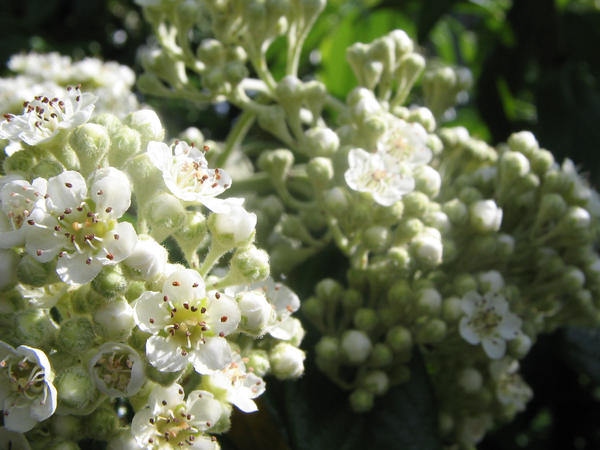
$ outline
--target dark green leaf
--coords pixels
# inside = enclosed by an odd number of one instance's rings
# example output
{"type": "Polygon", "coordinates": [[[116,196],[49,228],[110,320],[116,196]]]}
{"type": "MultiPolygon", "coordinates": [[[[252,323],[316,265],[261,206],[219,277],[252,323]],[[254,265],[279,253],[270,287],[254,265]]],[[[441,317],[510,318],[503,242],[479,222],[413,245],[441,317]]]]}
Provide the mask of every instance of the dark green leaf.
{"type": "Polygon", "coordinates": [[[600,384],[600,329],[569,327],[564,332],[564,341],[561,349],[564,357],[570,364],[583,371],[596,383],[600,384]]]}

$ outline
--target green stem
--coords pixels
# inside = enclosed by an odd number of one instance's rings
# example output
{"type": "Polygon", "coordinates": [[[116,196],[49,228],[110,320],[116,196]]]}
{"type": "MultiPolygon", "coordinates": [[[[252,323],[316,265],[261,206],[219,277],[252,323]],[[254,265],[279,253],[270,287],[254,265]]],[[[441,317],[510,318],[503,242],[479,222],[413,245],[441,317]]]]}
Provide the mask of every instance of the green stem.
{"type": "Polygon", "coordinates": [[[230,250],[230,248],[218,245],[214,240],[201,266],[198,271],[203,278],[205,277],[210,270],[226,252],[230,250]]]}
{"type": "Polygon", "coordinates": [[[216,161],[216,167],[223,167],[234,148],[241,143],[254,122],[256,115],[252,112],[247,110],[242,112],[236,123],[230,132],[225,143],[224,151],[218,157],[216,161]]]}

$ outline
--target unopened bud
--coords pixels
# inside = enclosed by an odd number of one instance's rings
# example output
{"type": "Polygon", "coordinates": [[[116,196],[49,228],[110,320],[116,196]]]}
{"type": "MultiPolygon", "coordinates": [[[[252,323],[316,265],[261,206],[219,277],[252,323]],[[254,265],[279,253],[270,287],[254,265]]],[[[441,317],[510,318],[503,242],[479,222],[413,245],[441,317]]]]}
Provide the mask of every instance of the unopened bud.
{"type": "Polygon", "coordinates": [[[343,335],[341,339],[341,344],[340,346],[343,354],[350,365],[358,365],[366,361],[370,354],[371,353],[372,345],[370,338],[363,331],[355,330],[348,330],[343,335]]]}
{"type": "Polygon", "coordinates": [[[276,345],[270,352],[270,360],[272,372],[278,379],[291,379],[300,377],[304,371],[304,365],[305,353],[298,348],[283,342],[276,345]]]}
{"type": "MultiPolygon", "coordinates": [[[[265,251],[252,246],[251,247],[239,250],[235,252],[231,260],[231,270],[233,277],[239,276],[243,279],[243,283],[249,284],[266,279],[270,273],[269,260],[269,256],[265,251]]],[[[236,284],[243,284],[241,282],[236,284]]]]}
{"type": "Polygon", "coordinates": [[[54,382],[61,403],[68,407],[76,409],[82,409],[89,405],[96,397],[96,389],[86,369],[79,365],[74,365],[58,372],[54,382]]]}

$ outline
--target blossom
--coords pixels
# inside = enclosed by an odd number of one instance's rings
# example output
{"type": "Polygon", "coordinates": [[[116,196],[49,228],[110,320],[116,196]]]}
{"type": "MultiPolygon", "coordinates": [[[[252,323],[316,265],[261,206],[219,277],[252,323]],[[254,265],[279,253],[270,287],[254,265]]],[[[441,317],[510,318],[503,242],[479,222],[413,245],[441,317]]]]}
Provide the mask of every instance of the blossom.
{"type": "Polygon", "coordinates": [[[103,393],[113,397],[128,397],[136,394],[139,390],[145,380],[143,361],[137,352],[132,348],[127,345],[121,343],[107,342],[101,346],[89,362],[88,367],[89,372],[97,387],[103,393]]]}
{"type": "Polygon", "coordinates": [[[191,391],[184,401],[184,389],[179,384],[175,383],[168,387],[159,386],[153,389],[146,406],[138,411],[132,419],[131,431],[140,447],[147,449],[165,449],[185,447],[207,450],[218,450],[218,445],[211,437],[204,433],[217,423],[221,416],[223,408],[219,401],[209,392],[200,390],[191,391]]]}
{"type": "Polygon", "coordinates": [[[10,248],[24,245],[26,232],[28,227],[27,221],[35,218],[30,217],[34,210],[39,212],[40,204],[44,202],[44,197],[46,193],[47,180],[41,178],[37,178],[31,183],[13,175],[8,175],[0,179],[0,248],[10,248]]]}
{"type": "Polygon", "coordinates": [[[426,131],[423,126],[417,123],[410,123],[392,116],[389,121],[387,130],[378,141],[377,146],[378,151],[391,156],[391,161],[400,166],[407,166],[411,168],[415,168],[429,163],[432,157],[432,152],[427,145],[428,136],[426,131]]]}
{"type": "Polygon", "coordinates": [[[214,291],[206,292],[204,280],[196,271],[189,269],[178,269],[165,279],[161,292],[146,291],[136,301],[134,307],[134,317],[137,325],[141,330],[153,334],[146,342],[146,354],[150,364],[162,371],[172,372],[182,370],[188,363],[192,363],[197,372],[204,374],[223,369],[232,360],[231,349],[225,337],[237,329],[241,316],[237,303],[228,295],[214,291]]]}
{"type": "Polygon", "coordinates": [[[470,205],[471,223],[473,227],[482,232],[492,232],[500,230],[503,214],[502,208],[498,207],[495,201],[489,199],[487,200],[479,200],[470,205]]]}
{"type": "Polygon", "coordinates": [[[0,402],[2,406],[4,417],[4,426],[8,431],[25,432],[30,430],[38,423],[48,418],[55,412],[57,405],[57,391],[52,383],[54,375],[47,357],[44,352],[38,349],[23,345],[15,349],[0,340],[0,402]]]}
{"type": "Polygon", "coordinates": [[[257,219],[256,214],[249,212],[242,206],[244,199],[232,197],[225,200],[219,205],[220,207],[216,214],[212,215],[209,224],[214,237],[221,239],[230,240],[233,246],[237,246],[246,243],[250,238],[255,230],[257,219]]]}
{"type": "Polygon", "coordinates": [[[37,96],[31,101],[24,103],[24,109],[21,115],[6,114],[4,121],[0,123],[0,139],[21,140],[29,145],[36,145],[49,140],[57,134],[61,129],[72,129],[88,121],[93,111],[96,97],[89,93],[81,93],[79,88],[68,87],[66,96],[61,98],[41,95],[37,96]]]}
{"type": "Polygon", "coordinates": [[[489,371],[495,384],[496,392],[496,397],[501,404],[508,408],[511,413],[519,412],[524,410],[528,401],[532,398],[533,394],[532,390],[523,380],[519,373],[519,362],[506,357],[499,360],[493,361],[489,364],[489,371]]]}
{"type": "Polygon", "coordinates": [[[459,326],[460,335],[469,343],[475,345],[481,343],[486,354],[493,359],[499,359],[504,355],[506,347],[506,341],[518,337],[522,322],[520,318],[509,311],[509,307],[505,298],[497,292],[491,291],[481,295],[475,291],[468,291],[462,299],[461,306],[465,315],[461,320],[459,326]]]}
{"type": "Polygon", "coordinates": [[[57,272],[62,281],[71,284],[82,284],[90,281],[97,275],[104,265],[116,264],[130,255],[135,247],[138,238],[131,223],[117,221],[130,206],[131,189],[127,176],[119,170],[109,167],[95,170],[91,175],[88,189],[85,179],[76,171],[66,171],[59,175],[48,180],[45,206],[46,212],[27,221],[31,226],[26,238],[26,249],[35,258],[42,262],[48,262],[58,255],[57,272]]]}
{"type": "Polygon", "coordinates": [[[244,362],[245,358],[242,358],[239,353],[235,353],[232,362],[228,364],[225,368],[208,376],[207,382],[216,392],[223,391],[225,399],[236,406],[242,411],[247,413],[257,411],[258,409],[256,404],[253,400],[261,395],[265,390],[265,382],[258,376],[247,370],[244,362]]]}
{"type": "Polygon", "coordinates": [[[356,191],[371,193],[378,204],[389,207],[402,198],[402,196],[414,190],[415,182],[408,166],[397,166],[392,160],[390,156],[380,152],[369,153],[359,148],[350,149],[348,157],[349,168],[345,173],[345,180],[349,187],[356,191]]]}
{"type": "Polygon", "coordinates": [[[170,191],[177,197],[184,201],[201,203],[215,212],[219,212],[224,208],[220,208],[222,200],[213,198],[231,186],[231,177],[221,169],[209,169],[207,161],[202,151],[182,141],[176,143],[170,147],[161,142],[153,141],[148,144],[148,154],[153,164],[162,172],[163,180],[170,191]]]}

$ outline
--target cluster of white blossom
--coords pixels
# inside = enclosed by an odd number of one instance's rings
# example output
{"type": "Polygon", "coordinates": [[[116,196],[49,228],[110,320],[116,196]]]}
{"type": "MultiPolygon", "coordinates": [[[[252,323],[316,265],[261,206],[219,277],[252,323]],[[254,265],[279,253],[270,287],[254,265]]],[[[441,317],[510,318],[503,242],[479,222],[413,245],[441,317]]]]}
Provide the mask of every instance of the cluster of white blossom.
{"type": "MultiPolygon", "coordinates": [[[[256,215],[245,210],[242,198],[217,198],[231,186],[231,178],[224,169],[210,168],[205,155],[210,147],[176,140],[169,145],[163,141],[165,132],[156,113],[148,109],[131,112],[121,119],[113,113],[96,113],[97,96],[72,86],[63,91],[42,92],[26,101],[21,112],[6,113],[0,127],[3,154],[0,181],[0,406],[3,416],[0,440],[20,449],[75,448],[84,438],[105,441],[109,448],[219,448],[215,435],[228,430],[233,405],[246,413],[258,410],[255,400],[265,391],[264,377],[270,373],[283,380],[302,376],[304,352],[298,348],[305,331],[293,314],[301,304],[292,290],[270,278],[269,255],[254,245],[256,215]],[[177,246],[183,255],[177,264],[169,259],[177,246]]],[[[109,84],[112,66],[85,60],[71,65],[68,59],[54,54],[13,57],[9,66],[29,76],[50,76],[56,81],[96,79],[109,84]]]]}
{"type": "Polygon", "coordinates": [[[327,278],[315,283],[315,295],[303,301],[303,310],[322,335],[315,349],[317,365],[338,385],[350,391],[350,403],[356,412],[371,410],[375,397],[410,379],[409,363],[416,350],[422,355],[437,393],[440,410],[440,429],[445,441],[471,449],[497,421],[510,419],[524,408],[532,393],[519,374],[519,363],[540,334],[569,324],[600,324],[600,259],[595,249],[600,223],[599,198],[569,160],[559,166],[528,131],[511,135],[507,143],[493,147],[470,135],[465,128],[440,126],[472,79],[467,71],[424,61],[407,34],[398,29],[368,44],[356,43],[347,50],[347,58],[359,83],[343,103],[330,95],[320,81],[298,79],[298,61],[304,39],[326,1],[284,0],[274,2],[230,0],[138,1],[156,34],[159,46],[143,53],[145,73],[140,80],[141,90],[168,98],[187,98],[200,103],[226,100],[244,110],[217,159],[223,164],[237,157],[243,138],[254,123],[275,137],[274,149],[260,151],[254,169],[232,178],[258,215],[257,236],[267,246],[274,269],[286,273],[335,243],[350,265],[346,280],[327,278]],[[283,34],[288,43],[285,76],[278,80],[271,73],[265,56],[274,39],[283,34]],[[426,106],[404,106],[422,73],[421,94],[426,106]],[[193,41],[187,38],[196,29],[213,36],[193,41]]]}

